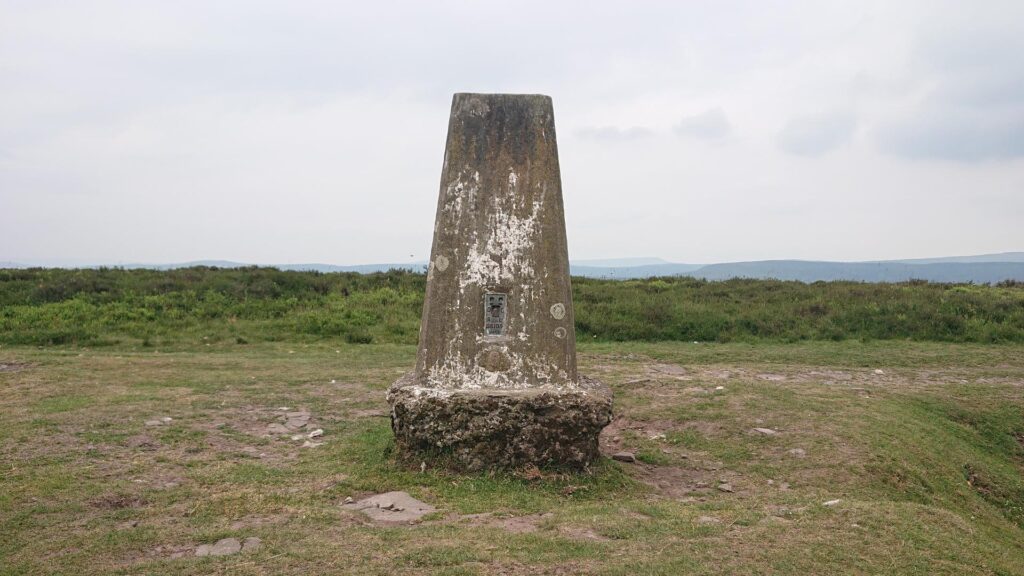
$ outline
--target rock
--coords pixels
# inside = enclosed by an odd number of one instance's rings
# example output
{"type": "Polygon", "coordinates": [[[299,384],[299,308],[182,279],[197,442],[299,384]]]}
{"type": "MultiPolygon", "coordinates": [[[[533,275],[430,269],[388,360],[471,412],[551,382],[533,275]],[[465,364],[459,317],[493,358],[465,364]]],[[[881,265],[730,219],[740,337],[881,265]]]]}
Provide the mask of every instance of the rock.
{"type": "Polygon", "coordinates": [[[350,504],[354,502],[353,498],[351,496],[347,496],[344,501],[344,504],[350,504]]]}
{"type": "Polygon", "coordinates": [[[804,458],[806,455],[806,451],[801,448],[794,448],[787,451],[787,453],[795,457],[800,458],[804,458]]]}
{"type": "Polygon", "coordinates": [[[303,440],[304,438],[304,436],[300,434],[299,435],[295,435],[291,436],[291,440],[296,441],[303,440]]]}
{"type": "Polygon", "coordinates": [[[722,483],[717,486],[718,491],[729,493],[733,493],[734,489],[732,485],[728,483],[722,483]]]}
{"type": "Polygon", "coordinates": [[[537,387],[516,389],[429,389],[422,386],[415,373],[411,372],[390,386],[387,397],[392,407],[392,426],[400,452],[407,454],[443,450],[451,454],[453,466],[469,470],[494,469],[518,469],[537,462],[556,462],[564,468],[584,469],[599,457],[598,434],[611,420],[612,393],[608,386],[583,375],[578,376],[579,384],[562,388],[537,387]]]}
{"type": "Polygon", "coordinates": [[[613,454],[612,459],[618,461],[632,463],[636,461],[635,455],[630,452],[623,451],[613,454]]]}
{"type": "Polygon", "coordinates": [[[823,501],[823,506],[829,507],[833,507],[841,502],[841,499],[833,499],[835,500],[831,500],[824,502],[823,501]]]}
{"type": "Polygon", "coordinates": [[[303,448],[313,448],[321,446],[324,443],[320,442],[312,442],[308,440],[307,440],[300,446],[303,448]]]}
{"type": "Polygon", "coordinates": [[[435,507],[412,497],[407,493],[402,491],[394,491],[365,498],[356,502],[350,502],[351,498],[347,498],[343,508],[361,512],[376,522],[384,524],[403,524],[416,521],[426,515],[436,511],[435,507]]]}
{"type": "Polygon", "coordinates": [[[883,370],[879,369],[875,369],[874,372],[874,374],[879,375],[883,375],[885,374],[883,370]]]}
{"type": "Polygon", "coordinates": [[[705,516],[700,516],[697,520],[697,524],[717,524],[721,523],[721,520],[715,517],[709,516],[703,515],[705,516]]]}
{"type": "Polygon", "coordinates": [[[165,423],[159,420],[148,420],[146,421],[145,422],[145,426],[150,426],[148,427],[157,426],[161,426],[165,423]]]}
{"type": "Polygon", "coordinates": [[[170,423],[174,419],[170,417],[163,417],[159,419],[164,423],[170,423]]]}
{"type": "Polygon", "coordinates": [[[238,553],[242,548],[241,542],[235,538],[225,538],[212,545],[201,545],[195,549],[195,556],[223,556],[238,553]]]}
{"type": "Polygon", "coordinates": [[[323,436],[324,432],[322,429],[317,429],[312,431],[308,434],[308,438],[311,439],[317,438],[323,436]]]}
{"type": "Polygon", "coordinates": [[[310,418],[310,414],[307,412],[293,412],[285,415],[286,419],[285,426],[294,430],[306,426],[310,418]]]}
{"type": "Polygon", "coordinates": [[[754,430],[752,431],[762,434],[770,436],[778,435],[777,431],[769,428],[757,427],[752,429],[754,430]]]}
{"type": "Polygon", "coordinates": [[[716,386],[715,389],[717,391],[721,391],[725,390],[725,387],[723,386],[716,386]]]}
{"type": "Polygon", "coordinates": [[[254,552],[260,548],[261,544],[261,539],[257,537],[246,537],[242,544],[241,551],[246,553],[250,552],[254,552]]]}
{"type": "Polygon", "coordinates": [[[267,433],[272,434],[286,434],[291,431],[283,425],[278,423],[274,423],[267,426],[267,433]]]}

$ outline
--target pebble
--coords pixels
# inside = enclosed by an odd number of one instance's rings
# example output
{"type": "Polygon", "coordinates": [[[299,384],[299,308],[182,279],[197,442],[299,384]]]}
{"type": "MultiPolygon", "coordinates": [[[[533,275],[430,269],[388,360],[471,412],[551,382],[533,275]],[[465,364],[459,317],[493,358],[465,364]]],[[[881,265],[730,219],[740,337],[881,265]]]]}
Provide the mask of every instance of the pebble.
{"type": "Polygon", "coordinates": [[[883,370],[879,369],[875,369],[874,372],[874,374],[879,375],[883,375],[885,374],[883,370]]]}
{"type": "Polygon", "coordinates": [[[317,438],[323,436],[324,432],[322,429],[317,429],[312,431],[308,434],[308,438],[312,439],[317,438]]]}
{"type": "Polygon", "coordinates": [[[727,483],[722,483],[717,486],[718,491],[729,493],[733,493],[734,489],[731,484],[727,483]]]}
{"type": "Polygon", "coordinates": [[[801,448],[794,448],[787,451],[787,453],[795,457],[800,458],[804,458],[806,455],[806,451],[801,448]]]}
{"type": "Polygon", "coordinates": [[[158,420],[148,420],[146,421],[145,422],[145,426],[160,426],[164,424],[162,421],[158,420]]]}
{"type": "Polygon", "coordinates": [[[622,452],[615,453],[612,457],[613,460],[630,463],[632,463],[636,461],[635,455],[633,453],[624,451],[622,452]]]}
{"type": "Polygon", "coordinates": [[[312,442],[308,440],[306,440],[301,446],[301,447],[306,448],[313,448],[321,446],[324,443],[320,442],[312,442]]]}
{"type": "Polygon", "coordinates": [[[697,520],[697,524],[717,524],[721,522],[718,518],[710,516],[700,516],[697,520]]]}
{"type": "Polygon", "coordinates": [[[823,503],[823,506],[830,507],[834,506],[840,503],[842,499],[833,499],[835,500],[830,500],[823,503]]]}
{"type": "Polygon", "coordinates": [[[773,436],[778,434],[778,431],[768,428],[757,427],[752,430],[765,435],[773,436]]]}

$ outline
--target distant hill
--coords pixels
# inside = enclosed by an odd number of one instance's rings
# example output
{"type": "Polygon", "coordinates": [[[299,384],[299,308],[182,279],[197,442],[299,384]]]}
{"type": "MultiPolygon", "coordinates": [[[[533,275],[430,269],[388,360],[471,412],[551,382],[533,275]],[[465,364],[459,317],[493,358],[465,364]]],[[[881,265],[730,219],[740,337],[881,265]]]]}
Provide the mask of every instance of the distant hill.
{"type": "MultiPolygon", "coordinates": [[[[573,275],[586,277],[624,280],[662,276],[689,276],[711,280],[738,278],[791,280],[806,282],[843,280],[870,282],[899,282],[913,280],[954,283],[994,283],[1006,280],[1024,281],[1024,252],[1007,252],[997,254],[863,262],[842,262],[786,260],[722,263],[704,265],[667,262],[659,258],[647,257],[572,261],[569,266],[573,275]]],[[[428,263],[419,261],[410,263],[388,263],[344,266],[318,263],[268,265],[283,270],[303,271],[372,273],[396,269],[423,271],[428,263]]],[[[223,268],[236,268],[254,265],[224,260],[202,260],[173,264],[124,264],[117,267],[130,269],[141,268],[164,270],[200,266],[223,268]]],[[[34,265],[14,262],[0,262],[0,268],[26,268],[34,265]]]]}
{"type": "Polygon", "coordinates": [[[988,262],[907,264],[898,262],[854,263],[817,262],[782,260],[776,261],[746,262],[708,265],[688,274],[710,280],[722,280],[732,278],[795,280],[806,282],[840,280],[848,280],[870,282],[898,282],[912,280],[925,280],[935,282],[962,283],[993,283],[1005,280],[1024,281],[1024,262],[988,262]]]}
{"type": "Polygon", "coordinates": [[[893,262],[912,264],[960,263],[1002,262],[1024,262],[1024,252],[1006,252],[1004,253],[989,254],[970,256],[960,256],[916,259],[896,260],[888,261],[893,262]]]}
{"type": "Polygon", "coordinates": [[[692,264],[668,263],[628,266],[617,266],[605,267],[593,265],[582,265],[575,261],[570,263],[570,270],[573,275],[596,278],[619,279],[632,279],[659,276],[670,276],[687,275],[703,268],[705,265],[692,264]]]}

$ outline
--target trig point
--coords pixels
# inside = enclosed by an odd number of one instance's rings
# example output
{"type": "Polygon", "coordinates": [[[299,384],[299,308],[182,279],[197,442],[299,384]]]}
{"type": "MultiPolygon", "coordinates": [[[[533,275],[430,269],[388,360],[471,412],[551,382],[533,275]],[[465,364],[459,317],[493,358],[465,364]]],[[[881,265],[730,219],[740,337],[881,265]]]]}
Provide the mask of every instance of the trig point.
{"type": "Polygon", "coordinates": [[[519,467],[529,465],[583,468],[598,458],[598,433],[610,422],[612,397],[608,387],[577,373],[572,299],[557,148],[551,98],[542,95],[456,94],[453,98],[423,310],[416,369],[392,384],[387,394],[396,441],[403,452],[427,452],[449,455],[457,465],[470,469],[519,467]]]}

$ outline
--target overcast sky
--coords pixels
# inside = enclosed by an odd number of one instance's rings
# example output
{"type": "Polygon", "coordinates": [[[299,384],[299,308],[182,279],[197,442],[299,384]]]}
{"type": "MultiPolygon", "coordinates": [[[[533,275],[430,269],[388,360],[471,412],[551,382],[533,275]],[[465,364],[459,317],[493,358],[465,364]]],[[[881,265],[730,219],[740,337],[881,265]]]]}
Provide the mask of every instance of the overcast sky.
{"type": "Polygon", "coordinates": [[[961,255],[1024,249],[1024,1],[603,2],[427,2],[85,1],[0,1],[0,261],[70,263],[178,262],[203,258],[262,263],[369,263],[428,259],[451,95],[459,91],[543,93],[552,96],[556,114],[570,253],[573,259],[651,256],[692,263],[785,258],[855,260],[961,255]]]}

